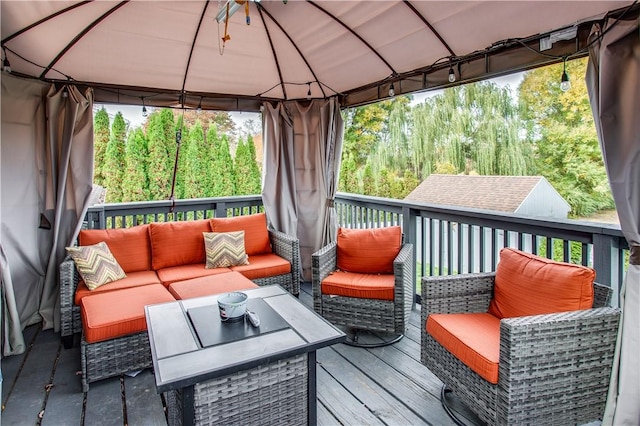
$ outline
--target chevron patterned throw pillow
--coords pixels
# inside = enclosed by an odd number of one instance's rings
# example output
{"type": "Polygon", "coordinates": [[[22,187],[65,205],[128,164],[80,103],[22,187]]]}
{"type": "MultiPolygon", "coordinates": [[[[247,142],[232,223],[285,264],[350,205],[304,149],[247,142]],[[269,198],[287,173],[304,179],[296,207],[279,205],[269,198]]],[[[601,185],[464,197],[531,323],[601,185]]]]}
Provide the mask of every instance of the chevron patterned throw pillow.
{"type": "Polygon", "coordinates": [[[79,273],[89,290],[93,290],[104,284],[121,279],[125,278],[126,275],[109,249],[105,242],[100,242],[94,245],[88,246],[66,247],[67,254],[73,259],[79,273]]]}
{"type": "Polygon", "coordinates": [[[205,245],[206,259],[206,268],[209,269],[221,267],[228,267],[232,266],[245,265],[249,264],[248,257],[245,250],[244,231],[236,231],[223,233],[209,232],[203,232],[205,245]]]}

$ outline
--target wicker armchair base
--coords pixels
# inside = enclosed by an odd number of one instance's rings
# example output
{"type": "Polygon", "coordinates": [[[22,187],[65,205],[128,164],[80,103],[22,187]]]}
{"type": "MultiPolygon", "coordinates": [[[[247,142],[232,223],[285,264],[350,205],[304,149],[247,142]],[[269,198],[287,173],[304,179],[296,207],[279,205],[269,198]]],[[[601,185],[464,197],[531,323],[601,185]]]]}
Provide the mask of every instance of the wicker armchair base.
{"type": "MultiPolygon", "coordinates": [[[[350,327],[358,329],[391,333],[397,333],[394,320],[395,310],[393,301],[384,300],[355,298],[331,295],[322,295],[322,316],[330,322],[335,325],[350,327]]],[[[398,334],[404,333],[404,323],[402,327],[398,334]]]]}
{"type": "Polygon", "coordinates": [[[184,415],[193,416],[193,425],[205,425],[240,424],[248,425],[259,424],[283,424],[300,425],[308,423],[308,376],[307,355],[304,354],[207,381],[185,389],[174,390],[164,393],[169,426],[192,422],[183,421],[184,415]],[[186,406],[184,400],[193,401],[193,407],[186,406]],[[186,393],[193,393],[193,396],[186,397],[186,393]]]}
{"type": "Polygon", "coordinates": [[[139,333],[94,343],[87,343],[83,336],[81,342],[82,392],[89,391],[89,383],[129,372],[151,367],[152,361],[147,331],[139,333]]]}

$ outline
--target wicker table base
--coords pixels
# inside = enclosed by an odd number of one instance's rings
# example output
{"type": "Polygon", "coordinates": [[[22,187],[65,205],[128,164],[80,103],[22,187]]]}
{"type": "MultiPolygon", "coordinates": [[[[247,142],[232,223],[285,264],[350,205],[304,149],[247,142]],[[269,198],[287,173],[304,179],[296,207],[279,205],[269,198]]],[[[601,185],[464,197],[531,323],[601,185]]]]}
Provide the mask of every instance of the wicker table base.
{"type": "Polygon", "coordinates": [[[307,358],[305,354],[239,372],[197,384],[189,388],[174,390],[164,393],[168,411],[168,421],[170,426],[183,425],[183,418],[193,418],[195,424],[203,425],[264,424],[284,424],[301,425],[307,423],[308,413],[308,373],[307,358]]]}

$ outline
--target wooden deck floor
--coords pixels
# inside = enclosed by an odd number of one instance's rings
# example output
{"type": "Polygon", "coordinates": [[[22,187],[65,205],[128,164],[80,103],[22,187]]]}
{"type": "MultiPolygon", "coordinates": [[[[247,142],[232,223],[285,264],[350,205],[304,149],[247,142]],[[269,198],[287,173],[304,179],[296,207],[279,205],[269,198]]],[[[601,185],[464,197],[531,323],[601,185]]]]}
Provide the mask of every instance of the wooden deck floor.
{"type": "MultiPolygon", "coordinates": [[[[24,354],[2,359],[2,411],[1,420],[3,425],[166,425],[162,397],[156,393],[152,371],[148,369],[133,377],[124,376],[92,383],[87,394],[82,393],[78,372],[80,368],[79,345],[66,351],[61,345],[59,335],[50,330],[41,331],[38,326],[31,326],[24,332],[29,348],[24,354]]],[[[420,310],[414,310],[408,332],[401,341],[391,346],[369,349],[356,348],[342,344],[320,350],[317,355],[318,401],[318,425],[454,425],[439,402],[441,382],[420,363],[420,310]]],[[[310,286],[305,284],[300,298],[306,305],[311,306],[310,286]]]]}

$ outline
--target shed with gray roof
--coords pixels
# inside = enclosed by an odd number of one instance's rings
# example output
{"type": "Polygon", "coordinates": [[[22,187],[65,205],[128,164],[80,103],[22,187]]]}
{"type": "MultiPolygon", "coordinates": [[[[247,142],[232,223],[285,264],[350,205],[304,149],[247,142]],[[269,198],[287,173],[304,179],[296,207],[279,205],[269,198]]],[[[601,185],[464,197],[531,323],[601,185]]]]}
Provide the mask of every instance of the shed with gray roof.
{"type": "Polygon", "coordinates": [[[538,217],[559,218],[566,219],[571,208],[567,202],[543,176],[491,176],[469,175],[449,175],[433,174],[428,177],[405,198],[405,200],[435,204],[513,213],[538,217]]]}

